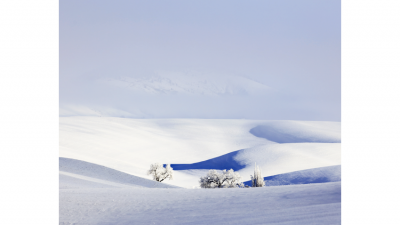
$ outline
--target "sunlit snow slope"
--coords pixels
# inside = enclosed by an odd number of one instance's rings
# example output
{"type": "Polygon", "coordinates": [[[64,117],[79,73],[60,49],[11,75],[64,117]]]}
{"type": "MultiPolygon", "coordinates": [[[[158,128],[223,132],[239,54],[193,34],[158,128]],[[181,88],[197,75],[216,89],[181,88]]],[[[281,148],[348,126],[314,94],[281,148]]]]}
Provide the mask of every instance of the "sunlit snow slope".
{"type": "Polygon", "coordinates": [[[292,121],[223,120],[201,119],[137,119],[106,117],[60,117],[60,157],[75,159],[103,166],[139,177],[151,179],[146,173],[151,163],[171,163],[175,171],[175,179],[164,183],[190,188],[198,187],[199,176],[203,176],[210,169],[235,169],[240,173],[244,181],[249,180],[254,168],[254,163],[260,166],[264,177],[310,169],[337,165],[341,165],[340,140],[340,122],[292,121]]]}
{"type": "Polygon", "coordinates": [[[131,175],[112,169],[102,166],[78,160],[65,158],[59,158],[59,188],[62,189],[87,188],[110,188],[114,187],[127,188],[177,188],[174,186],[146,179],[131,175]]]}

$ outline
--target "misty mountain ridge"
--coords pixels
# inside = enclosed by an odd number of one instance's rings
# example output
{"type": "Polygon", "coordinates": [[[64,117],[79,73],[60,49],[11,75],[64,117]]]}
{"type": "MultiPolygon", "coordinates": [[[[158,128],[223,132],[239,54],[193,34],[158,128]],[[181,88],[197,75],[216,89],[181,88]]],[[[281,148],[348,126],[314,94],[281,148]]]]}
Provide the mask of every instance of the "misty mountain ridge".
{"type": "Polygon", "coordinates": [[[60,88],[60,116],[88,116],[136,118],[175,118],[234,119],[311,120],[331,120],[332,110],[324,105],[328,102],[319,102],[310,104],[307,98],[302,98],[297,91],[295,95],[288,90],[275,86],[270,86],[253,78],[248,74],[240,74],[212,71],[191,70],[173,71],[136,71],[132,70],[128,73],[116,70],[117,71],[103,70],[98,70],[87,75],[84,82],[71,88],[60,88]],[[307,104],[307,110],[303,109],[307,104]]]}
{"type": "Polygon", "coordinates": [[[201,95],[211,96],[230,95],[255,95],[264,93],[270,90],[269,86],[242,76],[233,75],[207,74],[199,72],[157,72],[150,76],[124,76],[99,79],[95,82],[105,85],[122,88],[139,93],[156,95],[161,94],[178,94],[201,95]]]}

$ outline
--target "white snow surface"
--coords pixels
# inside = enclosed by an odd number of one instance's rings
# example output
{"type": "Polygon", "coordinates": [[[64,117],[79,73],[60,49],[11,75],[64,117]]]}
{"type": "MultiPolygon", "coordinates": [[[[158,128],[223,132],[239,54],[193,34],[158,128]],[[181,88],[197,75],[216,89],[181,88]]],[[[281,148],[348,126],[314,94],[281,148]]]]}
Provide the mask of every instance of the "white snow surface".
{"type": "MultiPolygon", "coordinates": [[[[191,164],[215,158],[232,152],[238,151],[228,164],[235,163],[243,167],[238,171],[243,178],[242,181],[249,180],[254,170],[254,161],[260,168],[264,176],[268,176],[308,169],[337,165],[341,165],[340,136],[340,122],[302,121],[282,121],[201,119],[139,119],[108,117],[60,117],[60,157],[75,159],[100,165],[142,178],[151,179],[146,173],[152,163],[191,164]]],[[[199,177],[206,174],[207,169],[174,170],[174,180],[163,182],[164,183],[187,188],[194,188],[199,186],[199,177]]]]}
{"type": "Polygon", "coordinates": [[[193,189],[139,188],[106,188],[60,189],[60,215],[59,224],[63,225],[70,224],[122,225],[139,224],[249,224],[320,225],[341,224],[341,182],[332,182],[328,183],[278,186],[258,188],[224,189],[193,189]]]}
{"type": "Polygon", "coordinates": [[[125,187],[148,188],[176,188],[178,187],[142,178],[128,174],[103,166],[78,160],[65,158],[59,158],[59,169],[60,179],[59,181],[60,189],[77,188],[83,188],[114,187],[125,187]]]}
{"type": "Polygon", "coordinates": [[[231,120],[187,119],[138,119],[107,117],[60,117],[60,148],[59,175],[60,189],[59,224],[94,224],[98,225],[113,224],[283,224],[317,225],[341,224],[341,187],[340,176],[340,122],[231,120]],[[254,162],[261,168],[264,177],[278,175],[268,182],[272,185],[291,184],[291,185],[250,188],[215,189],[199,189],[198,179],[207,173],[209,167],[216,167],[220,170],[226,167],[236,167],[244,182],[249,180],[254,171],[254,162]],[[152,180],[146,173],[151,164],[156,162],[175,164],[174,180],[159,183],[152,180]],[[301,179],[313,181],[319,179],[327,183],[303,184],[295,184],[301,179]]]}

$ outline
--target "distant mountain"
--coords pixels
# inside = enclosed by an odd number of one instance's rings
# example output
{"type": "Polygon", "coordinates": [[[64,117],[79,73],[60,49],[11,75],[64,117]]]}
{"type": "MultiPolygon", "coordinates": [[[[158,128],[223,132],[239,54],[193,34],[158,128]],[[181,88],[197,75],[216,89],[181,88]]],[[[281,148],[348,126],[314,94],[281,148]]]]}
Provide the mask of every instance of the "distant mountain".
{"type": "Polygon", "coordinates": [[[129,89],[134,91],[152,94],[182,94],[205,95],[213,96],[220,95],[250,95],[259,94],[268,91],[270,88],[264,84],[245,77],[237,76],[209,75],[196,72],[192,72],[190,73],[160,73],[152,76],[140,77],[129,77],[103,78],[98,80],[97,82],[108,85],[129,89]]]}
{"type": "Polygon", "coordinates": [[[112,72],[103,73],[99,76],[94,76],[81,84],[75,85],[70,89],[63,88],[60,92],[60,116],[109,116],[139,118],[245,118],[248,113],[247,108],[253,108],[252,114],[264,115],[265,103],[260,104],[260,100],[264,100],[273,92],[271,88],[264,84],[243,76],[206,73],[194,71],[188,72],[156,72],[144,75],[131,75],[111,76],[112,72]]]}
{"type": "MultiPolygon", "coordinates": [[[[192,118],[215,119],[249,119],[294,120],[333,120],[336,111],[332,111],[329,101],[310,102],[308,98],[301,97],[302,93],[277,88],[253,79],[246,75],[210,73],[195,71],[171,72],[148,72],[128,74],[116,71],[97,71],[71,82],[60,85],[60,116],[105,116],[135,118],[192,118]]],[[[288,85],[293,81],[288,80],[288,85]]]]}

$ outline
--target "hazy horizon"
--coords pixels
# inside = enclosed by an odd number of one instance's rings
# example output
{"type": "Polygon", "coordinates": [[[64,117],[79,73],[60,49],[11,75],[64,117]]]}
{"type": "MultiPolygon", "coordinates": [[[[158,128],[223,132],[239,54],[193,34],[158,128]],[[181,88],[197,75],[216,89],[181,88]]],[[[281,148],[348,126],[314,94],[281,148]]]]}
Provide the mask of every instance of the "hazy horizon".
{"type": "Polygon", "coordinates": [[[341,1],[205,1],[198,2],[178,1],[159,2],[147,1],[60,1],[60,116],[84,115],[115,116],[138,118],[197,118],[291,120],[314,120],[341,121],[341,1]]]}

